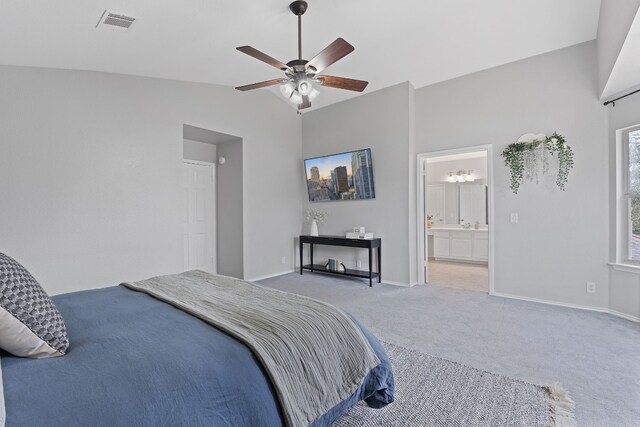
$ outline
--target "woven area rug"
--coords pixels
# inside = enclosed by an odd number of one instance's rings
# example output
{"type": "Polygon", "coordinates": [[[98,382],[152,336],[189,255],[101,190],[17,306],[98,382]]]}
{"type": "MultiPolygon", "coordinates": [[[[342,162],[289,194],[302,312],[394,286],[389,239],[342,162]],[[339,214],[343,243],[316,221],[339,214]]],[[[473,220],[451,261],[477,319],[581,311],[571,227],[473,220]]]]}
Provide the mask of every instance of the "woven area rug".
{"type": "Polygon", "coordinates": [[[370,409],[362,401],[335,423],[334,427],[378,426],[383,427],[400,426],[443,427],[516,426],[539,427],[572,427],[576,425],[573,410],[573,402],[565,391],[557,384],[546,386],[535,385],[487,372],[387,343],[383,343],[393,366],[396,386],[394,403],[380,409],[370,409]]]}

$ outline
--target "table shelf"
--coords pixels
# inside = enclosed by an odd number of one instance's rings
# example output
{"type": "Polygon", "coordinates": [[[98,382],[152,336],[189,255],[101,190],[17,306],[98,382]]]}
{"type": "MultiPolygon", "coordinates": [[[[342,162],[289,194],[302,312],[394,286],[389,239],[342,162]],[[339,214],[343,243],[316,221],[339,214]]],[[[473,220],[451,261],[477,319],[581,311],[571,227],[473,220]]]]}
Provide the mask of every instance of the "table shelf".
{"type": "Polygon", "coordinates": [[[381,238],[367,239],[352,239],[340,236],[331,236],[327,235],[315,236],[301,235],[299,240],[300,248],[300,275],[305,271],[318,272],[351,277],[364,278],[369,280],[369,286],[372,286],[373,279],[377,278],[378,283],[381,283],[381,238]],[[324,264],[318,264],[314,263],[314,245],[322,245],[346,247],[359,248],[368,250],[368,255],[369,267],[368,271],[353,269],[347,269],[343,272],[327,270],[324,264]],[[303,264],[304,254],[304,244],[308,244],[310,252],[310,264],[303,264]],[[374,249],[377,253],[377,272],[372,271],[374,262],[373,254],[374,249]]]}
{"type": "MultiPolygon", "coordinates": [[[[308,270],[314,272],[318,272],[338,275],[343,276],[355,277],[369,279],[369,271],[360,270],[354,269],[346,269],[344,272],[328,270],[326,269],[325,265],[320,264],[316,264],[312,265],[308,264],[301,267],[305,270],[308,270]]],[[[377,278],[379,274],[376,272],[371,272],[372,278],[377,278]]]]}

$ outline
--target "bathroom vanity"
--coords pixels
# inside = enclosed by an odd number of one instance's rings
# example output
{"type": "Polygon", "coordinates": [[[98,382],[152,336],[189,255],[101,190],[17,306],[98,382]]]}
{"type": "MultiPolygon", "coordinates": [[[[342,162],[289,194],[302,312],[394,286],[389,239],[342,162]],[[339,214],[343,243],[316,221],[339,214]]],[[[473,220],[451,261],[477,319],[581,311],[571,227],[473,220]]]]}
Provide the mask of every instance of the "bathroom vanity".
{"type": "Polygon", "coordinates": [[[453,225],[449,227],[445,226],[435,227],[429,230],[429,234],[432,235],[433,243],[433,251],[429,253],[429,257],[434,257],[438,260],[463,261],[470,262],[486,263],[488,259],[488,230],[486,227],[479,229],[465,229],[460,226],[453,225]]]}

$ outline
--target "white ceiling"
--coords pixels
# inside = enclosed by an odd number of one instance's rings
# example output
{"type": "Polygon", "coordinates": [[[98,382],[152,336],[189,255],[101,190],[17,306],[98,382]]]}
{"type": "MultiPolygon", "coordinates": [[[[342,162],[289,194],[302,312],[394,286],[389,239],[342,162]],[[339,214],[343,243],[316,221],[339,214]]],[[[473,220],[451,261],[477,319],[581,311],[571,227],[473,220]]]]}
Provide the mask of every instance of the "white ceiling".
{"type": "MultiPolygon", "coordinates": [[[[236,86],[280,77],[278,70],[236,51],[235,46],[250,45],[284,62],[296,57],[296,18],[288,9],[288,0],[233,1],[229,0],[191,0],[169,1],[145,0],[56,0],[2,0],[0,4],[0,63],[5,64],[101,71],[236,86]],[[133,16],[138,20],[129,32],[113,32],[95,28],[104,9],[133,16]]],[[[600,0],[403,0],[399,1],[345,0],[309,0],[309,8],[303,19],[303,56],[308,60],[337,37],[342,37],[355,46],[355,51],[327,70],[326,74],[369,80],[368,92],[408,80],[419,87],[586,41],[596,38],[600,0]]],[[[326,105],[357,95],[351,92],[324,88],[314,107],[326,105]]]]}

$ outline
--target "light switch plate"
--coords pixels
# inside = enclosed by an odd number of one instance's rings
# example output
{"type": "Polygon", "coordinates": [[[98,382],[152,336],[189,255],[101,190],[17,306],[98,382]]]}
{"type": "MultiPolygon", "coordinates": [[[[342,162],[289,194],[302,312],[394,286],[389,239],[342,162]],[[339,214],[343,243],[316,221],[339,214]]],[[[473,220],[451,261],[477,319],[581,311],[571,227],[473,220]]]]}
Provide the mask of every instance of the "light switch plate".
{"type": "Polygon", "coordinates": [[[511,213],[510,216],[510,222],[513,223],[518,223],[519,219],[518,217],[518,213],[511,213]]]}

